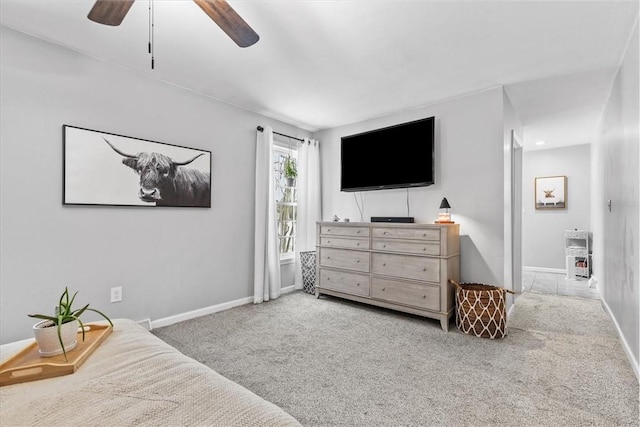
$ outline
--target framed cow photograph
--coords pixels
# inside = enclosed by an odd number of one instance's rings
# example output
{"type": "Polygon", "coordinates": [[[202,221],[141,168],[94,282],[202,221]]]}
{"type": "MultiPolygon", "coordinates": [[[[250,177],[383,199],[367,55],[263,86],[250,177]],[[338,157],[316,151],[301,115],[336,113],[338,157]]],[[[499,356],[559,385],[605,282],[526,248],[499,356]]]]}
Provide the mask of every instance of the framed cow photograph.
{"type": "Polygon", "coordinates": [[[550,176],[548,177],[539,177],[535,178],[535,187],[534,191],[535,197],[535,209],[566,209],[567,205],[567,176],[550,176]]]}
{"type": "Polygon", "coordinates": [[[164,207],[192,207],[211,208],[211,152],[207,151],[93,130],[63,124],[63,205],[90,205],[164,207]]]}

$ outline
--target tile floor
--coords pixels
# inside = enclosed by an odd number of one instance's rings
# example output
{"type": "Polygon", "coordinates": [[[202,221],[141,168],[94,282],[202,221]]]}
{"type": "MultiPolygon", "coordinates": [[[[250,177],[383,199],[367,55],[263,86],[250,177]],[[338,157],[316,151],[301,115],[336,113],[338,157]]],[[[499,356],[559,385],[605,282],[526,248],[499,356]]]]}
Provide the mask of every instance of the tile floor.
{"type": "Polygon", "coordinates": [[[567,279],[564,274],[557,273],[543,272],[525,270],[523,273],[523,291],[536,293],[583,297],[583,298],[600,299],[599,291],[595,288],[589,288],[588,280],[584,279],[580,280],[567,279]]]}

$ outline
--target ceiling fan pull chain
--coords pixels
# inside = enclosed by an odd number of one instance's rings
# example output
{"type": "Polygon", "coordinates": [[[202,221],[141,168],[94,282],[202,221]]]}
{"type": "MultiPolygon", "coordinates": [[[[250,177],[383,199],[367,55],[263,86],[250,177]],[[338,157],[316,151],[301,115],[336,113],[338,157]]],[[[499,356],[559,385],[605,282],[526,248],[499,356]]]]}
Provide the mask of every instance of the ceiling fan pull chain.
{"type": "Polygon", "coordinates": [[[150,0],[151,9],[150,10],[151,23],[150,30],[151,32],[150,41],[151,67],[152,71],[155,67],[155,0],[150,0]]]}
{"type": "Polygon", "coordinates": [[[148,0],[148,18],[149,24],[148,22],[149,27],[148,42],[148,53],[151,54],[151,8],[151,1],[153,0],[148,0]]]}

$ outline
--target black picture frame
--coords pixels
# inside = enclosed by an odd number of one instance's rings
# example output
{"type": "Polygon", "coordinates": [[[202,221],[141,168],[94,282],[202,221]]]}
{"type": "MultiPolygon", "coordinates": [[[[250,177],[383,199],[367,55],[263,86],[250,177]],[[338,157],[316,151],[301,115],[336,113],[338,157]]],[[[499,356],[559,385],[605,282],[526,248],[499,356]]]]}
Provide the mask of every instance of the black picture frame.
{"type": "Polygon", "coordinates": [[[211,208],[212,164],[212,155],[210,151],[127,136],[64,124],[63,129],[63,205],[125,206],[144,207],[188,207],[211,208]]]}

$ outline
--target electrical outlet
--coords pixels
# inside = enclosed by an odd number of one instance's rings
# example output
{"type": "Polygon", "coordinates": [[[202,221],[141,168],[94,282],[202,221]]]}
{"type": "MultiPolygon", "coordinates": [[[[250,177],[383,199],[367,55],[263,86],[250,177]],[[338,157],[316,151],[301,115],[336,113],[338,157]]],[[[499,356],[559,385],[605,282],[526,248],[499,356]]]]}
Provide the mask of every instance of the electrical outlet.
{"type": "Polygon", "coordinates": [[[111,303],[120,302],[122,301],[123,297],[122,291],[122,287],[115,287],[111,288],[111,303]]]}

